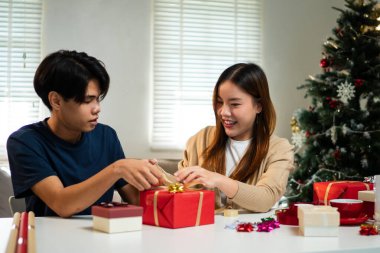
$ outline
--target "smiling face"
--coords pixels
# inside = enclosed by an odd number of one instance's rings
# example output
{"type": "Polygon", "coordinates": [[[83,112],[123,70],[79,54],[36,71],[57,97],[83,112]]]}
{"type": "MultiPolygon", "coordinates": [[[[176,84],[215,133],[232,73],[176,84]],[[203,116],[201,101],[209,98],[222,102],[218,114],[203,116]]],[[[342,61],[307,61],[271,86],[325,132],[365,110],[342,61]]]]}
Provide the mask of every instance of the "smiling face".
{"type": "Polygon", "coordinates": [[[88,132],[92,130],[96,127],[100,111],[100,104],[99,100],[100,92],[98,82],[94,80],[90,80],[87,87],[84,102],[82,103],[75,102],[74,99],[65,100],[57,93],[51,94],[52,116],[48,121],[49,126],[53,132],[62,139],[71,142],[75,142],[80,139],[82,132],[88,132]]]}
{"type": "Polygon", "coordinates": [[[256,114],[260,113],[262,109],[261,105],[254,100],[254,98],[229,80],[228,80],[220,84],[217,97],[216,109],[217,115],[223,126],[227,135],[232,139],[240,141],[252,138],[253,126],[256,118],[256,114]]]}

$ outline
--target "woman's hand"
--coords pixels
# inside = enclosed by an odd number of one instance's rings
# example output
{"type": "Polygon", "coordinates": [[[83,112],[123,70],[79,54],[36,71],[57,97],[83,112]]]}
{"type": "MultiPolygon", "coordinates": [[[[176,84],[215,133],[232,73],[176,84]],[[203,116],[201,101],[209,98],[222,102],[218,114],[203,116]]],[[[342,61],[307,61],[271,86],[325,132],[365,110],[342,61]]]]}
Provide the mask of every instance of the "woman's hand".
{"type": "Polygon", "coordinates": [[[206,187],[210,188],[214,188],[219,186],[219,183],[223,181],[223,178],[227,178],[226,177],[218,173],[212,172],[203,168],[199,166],[195,166],[191,167],[188,167],[180,170],[173,174],[176,176],[177,181],[183,182],[185,184],[191,184],[195,183],[197,184],[201,184],[206,187]]]}
{"type": "Polygon", "coordinates": [[[198,166],[191,166],[193,167],[188,167],[180,170],[173,174],[176,176],[177,181],[181,181],[185,184],[201,184],[208,188],[217,188],[223,192],[229,198],[233,198],[236,194],[238,190],[238,182],[228,177],[218,173],[210,171],[198,166]]]}

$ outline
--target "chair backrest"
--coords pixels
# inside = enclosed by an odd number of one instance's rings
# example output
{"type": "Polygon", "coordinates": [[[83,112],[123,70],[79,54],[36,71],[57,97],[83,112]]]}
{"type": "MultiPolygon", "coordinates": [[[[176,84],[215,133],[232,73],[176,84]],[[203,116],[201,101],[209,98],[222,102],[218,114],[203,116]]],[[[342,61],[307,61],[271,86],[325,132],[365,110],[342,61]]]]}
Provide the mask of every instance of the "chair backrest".
{"type": "MultiPolygon", "coordinates": [[[[13,211],[12,213],[12,209],[10,206],[10,197],[14,195],[12,184],[11,177],[9,169],[2,167],[0,167],[0,218],[3,217],[12,217],[14,213],[13,211]]],[[[16,202],[14,205],[14,210],[20,211],[24,211],[26,209],[25,207],[25,203],[24,199],[18,199],[15,201],[12,200],[12,203],[16,202]]]]}
{"type": "Polygon", "coordinates": [[[1,166],[0,171],[0,217],[12,217],[12,214],[9,208],[8,200],[10,195],[11,196],[15,194],[13,192],[11,178],[9,170],[1,166]]]}
{"type": "Polygon", "coordinates": [[[12,216],[13,216],[15,212],[22,212],[26,210],[25,204],[25,200],[24,198],[18,199],[17,200],[14,196],[10,196],[9,199],[9,207],[12,214],[12,216]]]}

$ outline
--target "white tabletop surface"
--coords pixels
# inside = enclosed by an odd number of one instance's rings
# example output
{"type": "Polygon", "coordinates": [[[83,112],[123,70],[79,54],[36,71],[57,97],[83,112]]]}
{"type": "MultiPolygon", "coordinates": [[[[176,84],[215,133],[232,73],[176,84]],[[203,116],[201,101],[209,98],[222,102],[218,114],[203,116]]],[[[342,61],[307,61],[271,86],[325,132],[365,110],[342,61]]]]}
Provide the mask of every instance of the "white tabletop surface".
{"type": "MultiPolygon", "coordinates": [[[[250,233],[236,232],[235,230],[225,229],[225,224],[230,224],[237,219],[243,222],[259,222],[260,218],[267,217],[272,213],[265,214],[246,214],[240,215],[236,218],[227,218],[219,215],[215,216],[215,224],[188,228],[172,229],[143,225],[142,231],[109,234],[92,230],[92,216],[83,216],[66,219],[55,217],[36,217],[36,237],[37,253],[53,252],[57,253],[62,252],[89,252],[93,253],[102,252],[127,252],[132,253],[147,252],[151,253],[190,252],[194,253],[199,252],[225,252],[244,253],[253,252],[257,253],[278,252],[284,253],[289,252],[364,252],[369,253],[380,252],[380,236],[359,236],[359,226],[345,227],[339,227],[339,237],[305,237],[299,234],[297,226],[283,226],[268,233],[255,231],[250,233]]],[[[13,218],[0,218],[0,252],[5,252],[7,242],[13,218]]]]}

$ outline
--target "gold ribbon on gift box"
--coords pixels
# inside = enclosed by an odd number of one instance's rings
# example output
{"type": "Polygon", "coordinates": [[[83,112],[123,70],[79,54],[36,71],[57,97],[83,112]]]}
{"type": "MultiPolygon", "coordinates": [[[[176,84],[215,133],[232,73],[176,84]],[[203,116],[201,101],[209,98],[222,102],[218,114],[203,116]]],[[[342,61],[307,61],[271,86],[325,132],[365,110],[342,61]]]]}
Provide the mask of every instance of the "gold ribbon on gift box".
{"type": "MultiPolygon", "coordinates": [[[[191,191],[197,190],[192,188],[194,186],[199,184],[197,181],[185,185],[179,182],[177,182],[176,178],[172,175],[168,173],[161,167],[157,164],[156,166],[161,170],[163,174],[162,178],[162,182],[160,182],[164,185],[159,187],[165,189],[166,189],[171,193],[175,194],[184,192],[186,190],[193,190],[191,191]]],[[[156,226],[159,226],[158,212],[157,210],[158,196],[160,192],[160,190],[156,190],[154,194],[153,204],[154,212],[154,221],[156,226]]],[[[199,191],[200,197],[198,203],[198,207],[196,219],[195,226],[199,226],[202,210],[204,193],[201,191],[199,191]]]]}
{"type": "MultiPolygon", "coordinates": [[[[353,182],[358,183],[358,181],[340,181],[336,182],[330,182],[327,187],[326,190],[324,198],[324,205],[329,205],[328,197],[329,195],[330,190],[332,186],[332,185],[337,184],[345,183],[349,183],[353,182]]],[[[365,185],[367,190],[371,189],[370,188],[368,183],[360,182],[363,183],[365,185]]]]}

